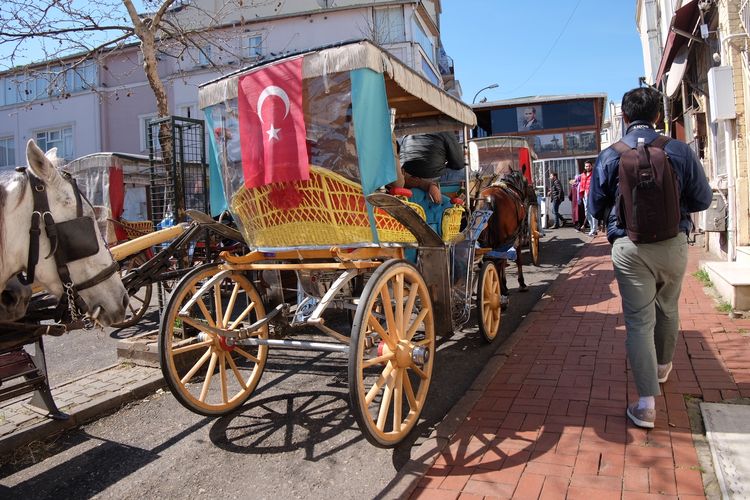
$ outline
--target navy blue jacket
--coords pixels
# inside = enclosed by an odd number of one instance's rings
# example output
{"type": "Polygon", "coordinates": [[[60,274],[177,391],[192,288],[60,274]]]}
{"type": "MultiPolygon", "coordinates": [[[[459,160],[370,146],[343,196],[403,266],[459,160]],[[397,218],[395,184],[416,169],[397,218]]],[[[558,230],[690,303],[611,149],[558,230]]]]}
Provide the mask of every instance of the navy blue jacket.
{"type": "MultiPolygon", "coordinates": [[[[679,183],[681,215],[680,228],[688,234],[692,228],[690,213],[702,211],[709,207],[712,199],[712,193],[701,162],[687,144],[677,140],[672,140],[667,143],[665,150],[669,157],[679,183]]],[[[619,162],[619,154],[610,146],[599,154],[592,176],[589,194],[589,205],[595,218],[602,220],[609,214],[607,222],[607,236],[610,244],[616,239],[627,235],[625,229],[617,226],[617,216],[613,208],[619,192],[618,174],[619,162]]],[[[648,122],[637,121],[630,124],[622,140],[630,147],[635,147],[639,138],[643,137],[648,145],[659,135],[648,122]]]]}

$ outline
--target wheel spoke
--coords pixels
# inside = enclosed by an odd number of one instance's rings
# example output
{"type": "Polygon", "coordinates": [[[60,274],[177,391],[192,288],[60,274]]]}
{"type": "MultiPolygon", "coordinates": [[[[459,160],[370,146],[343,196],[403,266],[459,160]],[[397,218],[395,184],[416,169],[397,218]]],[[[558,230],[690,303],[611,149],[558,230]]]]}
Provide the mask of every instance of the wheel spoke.
{"type": "Polygon", "coordinates": [[[214,342],[210,339],[201,342],[189,344],[187,345],[174,348],[171,350],[173,356],[205,347],[210,346],[214,342]]]}
{"type": "MultiPolygon", "coordinates": [[[[187,324],[213,337],[214,334],[205,330],[206,324],[211,322],[198,320],[188,316],[182,317],[181,318],[184,324],[187,324]]],[[[209,325],[212,326],[214,325],[209,325]]]]}
{"type": "Polygon", "coordinates": [[[370,389],[365,397],[365,401],[368,406],[371,404],[382,387],[390,373],[393,371],[394,367],[392,363],[388,363],[383,371],[374,384],[370,389]]]}
{"type": "Polygon", "coordinates": [[[221,282],[214,283],[214,304],[215,308],[216,316],[215,315],[217,325],[221,328],[225,326],[223,322],[223,310],[222,303],[221,286],[221,282]]]}
{"type": "Polygon", "coordinates": [[[224,404],[228,403],[227,381],[225,364],[226,352],[222,351],[220,354],[219,364],[220,372],[220,377],[222,393],[222,400],[224,404]]]}
{"type": "Polygon", "coordinates": [[[403,377],[406,371],[403,369],[399,369],[396,373],[396,377],[394,391],[393,427],[393,432],[401,432],[402,418],[403,381],[403,377]]]}
{"type": "MultiPolygon", "coordinates": [[[[196,302],[203,315],[205,320],[209,323],[209,325],[213,327],[216,326],[211,314],[206,306],[203,301],[202,297],[199,297],[196,302]]],[[[194,294],[195,292],[198,290],[194,290],[194,294]]]]}
{"type": "Polygon", "coordinates": [[[395,353],[390,353],[378,357],[366,360],[362,364],[362,368],[368,368],[375,365],[383,364],[388,361],[395,357],[395,353]]]}
{"type": "Polygon", "coordinates": [[[424,380],[427,379],[427,374],[418,366],[414,363],[412,362],[409,368],[410,368],[415,371],[415,372],[420,378],[424,380]]]}
{"type": "Polygon", "coordinates": [[[406,335],[406,340],[411,340],[415,334],[419,326],[423,321],[425,317],[429,314],[429,310],[424,307],[419,313],[412,324],[408,331],[406,335]]]}
{"type": "MultiPolygon", "coordinates": [[[[411,318],[412,311],[418,294],[418,287],[413,285],[410,286],[409,295],[407,299],[407,302],[404,308],[404,314],[402,320],[402,331],[406,332],[408,329],[408,322],[411,318]]],[[[405,338],[408,338],[408,335],[405,335],[405,338]]]]}
{"type": "Polygon", "coordinates": [[[191,369],[181,380],[181,382],[183,385],[188,383],[199,369],[202,367],[211,355],[212,349],[209,347],[203,355],[195,364],[191,369]]]}
{"type": "Polygon", "coordinates": [[[394,327],[397,337],[400,341],[403,337],[404,327],[404,274],[399,274],[395,276],[394,289],[394,296],[395,318],[394,327]]]}
{"type": "Polygon", "coordinates": [[[386,379],[386,385],[380,405],[376,426],[380,431],[384,431],[385,424],[387,419],[388,413],[393,395],[394,374],[398,373],[398,368],[397,370],[392,371],[386,379]]]}
{"type": "Polygon", "coordinates": [[[224,316],[222,320],[222,325],[227,325],[228,322],[239,292],[239,283],[235,282],[226,310],[224,316]]]}
{"type": "Polygon", "coordinates": [[[239,347],[235,345],[233,349],[249,360],[259,365],[260,361],[260,360],[254,356],[245,351],[239,347]]]}
{"type": "Polygon", "coordinates": [[[238,318],[233,321],[229,326],[228,330],[234,330],[238,324],[244,320],[250,312],[255,308],[255,303],[253,300],[243,311],[238,318]]]}
{"type": "Polygon", "coordinates": [[[233,359],[230,355],[226,356],[227,363],[228,363],[238,382],[243,390],[247,390],[247,386],[233,359]]]}
{"type": "Polygon", "coordinates": [[[404,392],[408,402],[409,406],[412,411],[416,410],[418,405],[410,379],[407,370],[403,370],[403,376],[402,376],[404,392]]]}
{"type": "Polygon", "coordinates": [[[214,351],[211,356],[207,372],[202,388],[198,401],[205,402],[216,365],[216,362],[218,357],[218,353],[214,351]]]}
{"type": "Polygon", "coordinates": [[[368,324],[386,343],[393,351],[396,347],[396,341],[391,337],[389,333],[385,331],[379,320],[372,315],[371,311],[368,320],[368,324]]]}
{"type": "Polygon", "coordinates": [[[393,304],[391,298],[390,291],[386,283],[381,289],[380,293],[383,307],[386,319],[386,328],[389,334],[389,335],[396,330],[395,318],[394,317],[393,304]]]}

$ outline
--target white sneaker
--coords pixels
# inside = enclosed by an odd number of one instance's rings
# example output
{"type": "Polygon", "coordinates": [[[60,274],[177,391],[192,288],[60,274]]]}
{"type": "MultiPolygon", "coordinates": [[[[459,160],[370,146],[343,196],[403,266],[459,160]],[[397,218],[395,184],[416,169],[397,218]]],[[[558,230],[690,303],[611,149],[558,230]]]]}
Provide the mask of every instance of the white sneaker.
{"type": "Polygon", "coordinates": [[[657,376],[658,374],[658,382],[661,383],[665,383],[668,379],[669,375],[671,372],[673,367],[672,362],[671,362],[664,366],[664,368],[658,367],[657,376]]]}

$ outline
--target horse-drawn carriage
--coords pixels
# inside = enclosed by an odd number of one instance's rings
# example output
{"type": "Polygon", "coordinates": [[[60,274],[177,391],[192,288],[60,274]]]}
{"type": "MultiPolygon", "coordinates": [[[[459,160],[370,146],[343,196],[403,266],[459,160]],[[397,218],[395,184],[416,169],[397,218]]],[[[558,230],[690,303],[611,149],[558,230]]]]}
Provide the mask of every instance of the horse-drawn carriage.
{"type": "Polygon", "coordinates": [[[433,85],[391,55],[366,40],[281,58],[202,85],[199,95],[221,163],[224,190],[232,213],[251,251],[244,255],[222,254],[223,261],[198,267],[179,282],[165,310],[160,329],[161,367],[170,390],[184,406],[202,415],[222,415],[242,405],[252,395],[263,373],[270,347],[341,353],[347,355],[350,406],[365,437],[377,446],[396,446],[415,426],[426,400],[435,358],[436,336],[449,334],[468,321],[476,301],[481,332],[489,342],[497,336],[500,327],[499,274],[494,262],[485,260],[477,242],[492,213],[458,201],[438,216],[409,200],[409,190],[387,190],[397,179],[394,136],[410,133],[457,129],[466,135],[476,119],[470,108],[433,85]]]}

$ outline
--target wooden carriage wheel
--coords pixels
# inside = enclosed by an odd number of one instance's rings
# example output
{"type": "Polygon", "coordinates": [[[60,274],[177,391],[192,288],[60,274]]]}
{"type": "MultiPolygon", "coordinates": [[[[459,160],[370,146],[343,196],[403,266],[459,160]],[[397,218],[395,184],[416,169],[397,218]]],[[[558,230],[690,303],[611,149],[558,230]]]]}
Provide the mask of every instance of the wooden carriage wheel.
{"type": "Polygon", "coordinates": [[[529,234],[529,246],[533,265],[538,266],[540,262],[539,245],[540,236],[538,218],[538,205],[531,205],[529,208],[528,222],[529,234]]]}
{"type": "MultiPolygon", "coordinates": [[[[129,291],[129,303],[124,320],[118,323],[112,324],[112,328],[124,328],[132,326],[138,323],[143,317],[149,308],[153,290],[153,284],[148,284],[137,290],[129,291]]],[[[120,275],[124,276],[134,269],[140,266],[148,260],[147,256],[143,251],[121,262],[120,275]]]]}
{"type": "MultiPolygon", "coordinates": [[[[216,334],[209,327],[236,331],[264,318],[266,314],[261,298],[255,287],[241,271],[233,271],[202,293],[189,310],[189,317],[179,317],[178,313],[199,291],[205,282],[219,272],[218,264],[208,264],[192,270],[178,283],[169,301],[161,322],[159,338],[161,369],[169,388],[179,402],[193,412],[208,416],[223,415],[242,405],[250,396],[260,380],[267,358],[268,346],[241,345],[241,341],[234,343],[232,338],[216,334]]],[[[268,325],[249,335],[264,339],[268,338],[268,325]]]]}
{"type": "Polygon", "coordinates": [[[360,428],[369,442],[379,447],[393,447],[403,440],[414,427],[424,406],[431,378],[435,349],[435,332],[432,303],[424,280],[414,265],[402,260],[392,260],[380,266],[365,285],[353,323],[349,356],[349,391],[352,410],[360,428]]]}
{"type": "Polygon", "coordinates": [[[497,336],[499,332],[501,323],[501,306],[500,302],[501,288],[500,277],[495,263],[491,261],[485,261],[482,266],[478,275],[477,292],[478,311],[479,319],[478,323],[480,331],[487,342],[492,342],[497,336]]]}

